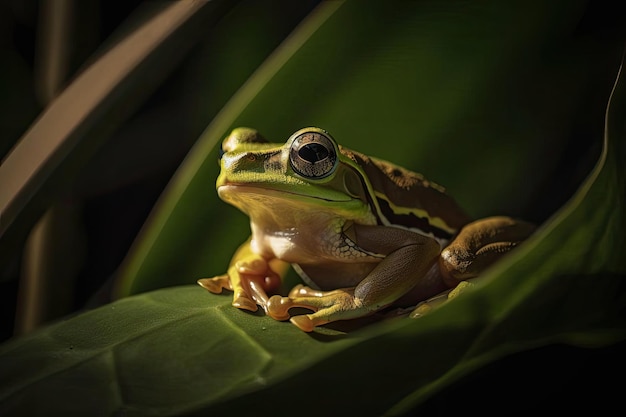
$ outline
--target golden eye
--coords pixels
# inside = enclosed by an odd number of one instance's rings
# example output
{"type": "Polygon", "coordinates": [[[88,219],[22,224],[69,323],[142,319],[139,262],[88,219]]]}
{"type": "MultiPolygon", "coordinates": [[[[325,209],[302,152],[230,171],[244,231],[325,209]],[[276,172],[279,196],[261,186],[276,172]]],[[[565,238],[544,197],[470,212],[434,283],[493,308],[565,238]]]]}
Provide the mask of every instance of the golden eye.
{"type": "Polygon", "coordinates": [[[331,175],[334,171],[338,162],[336,145],[330,137],[317,130],[303,130],[294,138],[289,151],[289,158],[292,169],[301,176],[311,179],[320,179],[331,175]]]}

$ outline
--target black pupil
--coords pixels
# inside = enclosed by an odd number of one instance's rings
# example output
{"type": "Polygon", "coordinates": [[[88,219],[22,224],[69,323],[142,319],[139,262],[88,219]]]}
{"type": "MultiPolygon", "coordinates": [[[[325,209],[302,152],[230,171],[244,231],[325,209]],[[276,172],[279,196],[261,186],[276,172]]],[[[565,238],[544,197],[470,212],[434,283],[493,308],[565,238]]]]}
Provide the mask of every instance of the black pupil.
{"type": "Polygon", "coordinates": [[[316,143],[309,143],[301,147],[298,151],[298,155],[303,159],[309,162],[314,163],[318,162],[327,158],[329,155],[328,149],[324,146],[316,143]]]}

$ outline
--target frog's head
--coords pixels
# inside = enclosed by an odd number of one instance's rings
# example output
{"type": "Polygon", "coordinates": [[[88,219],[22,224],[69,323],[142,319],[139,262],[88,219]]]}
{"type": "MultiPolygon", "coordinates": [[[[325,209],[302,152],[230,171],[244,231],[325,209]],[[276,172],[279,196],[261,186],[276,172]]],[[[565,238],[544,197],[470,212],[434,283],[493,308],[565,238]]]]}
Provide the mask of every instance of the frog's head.
{"type": "Polygon", "coordinates": [[[372,197],[371,186],[359,167],[348,155],[343,153],[336,141],[326,131],[312,126],[295,132],[284,144],[270,143],[261,136],[256,130],[247,128],[236,128],[222,143],[221,171],[216,183],[219,197],[252,216],[256,213],[266,212],[267,205],[279,210],[284,208],[308,210],[315,209],[346,218],[371,223],[374,217],[370,208],[372,197]]]}

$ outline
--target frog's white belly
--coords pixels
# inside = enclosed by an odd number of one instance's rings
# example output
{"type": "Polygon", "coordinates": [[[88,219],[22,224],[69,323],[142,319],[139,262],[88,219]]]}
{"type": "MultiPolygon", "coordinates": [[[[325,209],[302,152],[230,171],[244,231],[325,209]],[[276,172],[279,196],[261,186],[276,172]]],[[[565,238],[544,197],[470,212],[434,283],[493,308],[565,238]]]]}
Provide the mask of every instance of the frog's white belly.
{"type": "Polygon", "coordinates": [[[324,263],[330,261],[350,261],[343,258],[341,248],[347,245],[341,232],[342,220],[338,219],[334,221],[320,221],[311,215],[307,222],[305,221],[290,227],[281,227],[277,224],[255,222],[251,222],[252,238],[251,246],[253,251],[267,258],[275,257],[290,263],[313,264],[324,263]]]}
{"type": "Polygon", "coordinates": [[[302,234],[298,228],[287,228],[279,230],[268,229],[267,225],[256,226],[253,222],[251,225],[252,233],[251,249],[255,252],[267,258],[277,258],[290,263],[305,262],[310,262],[319,255],[319,247],[314,244],[315,238],[306,233],[302,234]]]}
{"type": "Polygon", "coordinates": [[[298,258],[297,254],[300,252],[292,237],[288,236],[264,235],[258,236],[258,235],[253,238],[251,244],[252,250],[257,253],[267,256],[272,256],[288,262],[296,262],[295,258],[298,258]]]}

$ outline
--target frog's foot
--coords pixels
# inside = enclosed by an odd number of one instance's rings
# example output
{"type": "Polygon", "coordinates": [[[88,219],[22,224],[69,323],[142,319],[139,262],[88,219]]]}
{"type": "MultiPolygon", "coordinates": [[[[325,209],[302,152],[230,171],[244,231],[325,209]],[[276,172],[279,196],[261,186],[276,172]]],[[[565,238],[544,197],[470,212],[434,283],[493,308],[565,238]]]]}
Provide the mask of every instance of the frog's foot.
{"type": "Polygon", "coordinates": [[[466,291],[474,285],[474,279],[469,279],[471,280],[461,281],[455,288],[443,292],[417,304],[414,310],[410,313],[409,318],[415,318],[421,317],[429,312],[442,305],[446,302],[456,297],[466,291]]]}
{"type": "Polygon", "coordinates": [[[238,308],[254,312],[258,309],[258,306],[255,297],[263,302],[264,299],[266,303],[268,297],[262,289],[259,290],[258,286],[253,284],[251,287],[257,289],[255,296],[249,295],[247,291],[246,292],[241,284],[235,289],[232,284],[229,275],[226,274],[215,277],[198,279],[197,283],[210,292],[216,294],[221,294],[223,289],[225,289],[234,291],[232,305],[238,308]]]}
{"type": "Polygon", "coordinates": [[[360,317],[371,313],[363,305],[362,301],[355,297],[353,288],[340,289],[331,291],[320,291],[298,285],[290,293],[289,297],[274,296],[269,299],[267,311],[270,316],[278,320],[290,319],[291,322],[303,331],[310,332],[316,327],[334,321],[360,317]],[[289,309],[297,307],[304,308],[314,311],[315,313],[290,317],[289,309]]]}
{"type": "Polygon", "coordinates": [[[255,259],[250,261],[239,261],[229,268],[228,274],[218,276],[211,278],[204,278],[197,281],[199,285],[211,292],[217,294],[221,293],[224,288],[233,291],[233,298],[232,305],[238,308],[254,312],[261,306],[267,313],[267,306],[269,298],[267,292],[274,291],[280,284],[280,276],[270,268],[269,264],[264,259],[255,259]]]}
{"type": "Polygon", "coordinates": [[[224,274],[211,278],[202,278],[197,280],[198,284],[210,292],[216,294],[220,294],[224,288],[228,290],[232,290],[232,288],[228,274],[224,274]]]}

